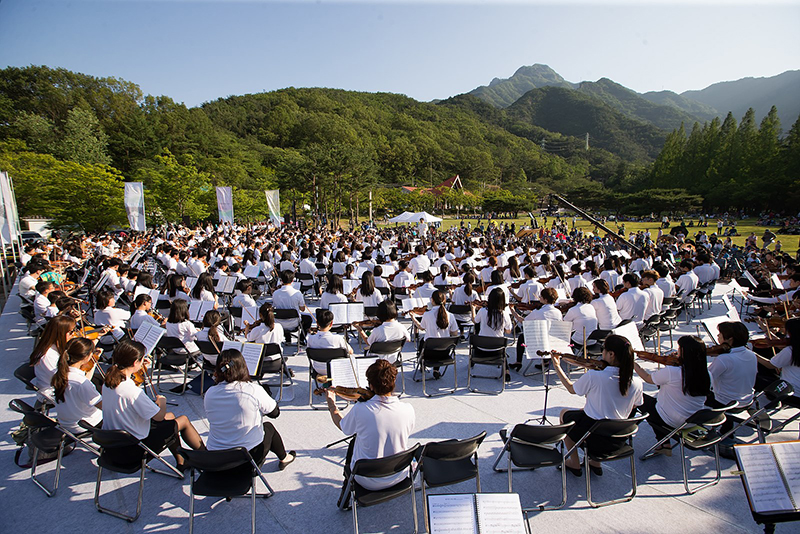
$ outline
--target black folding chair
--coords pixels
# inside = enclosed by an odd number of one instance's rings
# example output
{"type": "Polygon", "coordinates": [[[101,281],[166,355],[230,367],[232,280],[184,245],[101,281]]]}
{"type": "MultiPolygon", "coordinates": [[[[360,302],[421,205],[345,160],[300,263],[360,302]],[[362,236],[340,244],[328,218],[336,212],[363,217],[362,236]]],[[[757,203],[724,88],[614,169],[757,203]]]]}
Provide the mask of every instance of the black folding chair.
{"type": "Polygon", "coordinates": [[[155,364],[158,372],[156,379],[156,386],[161,392],[160,384],[162,372],[165,365],[169,365],[173,367],[183,368],[183,381],[182,388],[177,395],[181,395],[185,394],[187,388],[189,368],[195,357],[200,355],[200,351],[194,352],[190,352],[181,340],[175,337],[167,336],[163,336],[159,341],[154,351],[157,355],[155,364]]]}
{"type": "MultiPolygon", "coordinates": [[[[505,337],[497,337],[474,335],[470,337],[469,362],[468,385],[469,391],[479,393],[496,395],[502,393],[505,389],[505,377],[508,368],[507,365],[506,348],[509,340],[505,337]],[[471,387],[471,378],[475,376],[472,371],[475,365],[480,365],[491,366],[500,368],[500,373],[499,378],[501,383],[501,387],[499,391],[489,391],[471,387]]],[[[494,378],[482,376],[481,378],[494,378]]]]}
{"type": "Polygon", "coordinates": [[[500,436],[504,443],[504,447],[499,454],[493,466],[494,470],[499,472],[504,469],[497,467],[507,453],[508,492],[512,494],[512,474],[514,466],[524,469],[533,469],[544,467],[561,466],[562,474],[562,500],[560,504],[551,507],[546,503],[537,505],[533,508],[524,508],[523,512],[552,510],[562,508],[566,503],[567,496],[564,443],[567,433],[574,423],[570,422],[565,424],[555,425],[532,425],[525,423],[515,425],[509,436],[506,429],[500,430],[500,436]]]}
{"type": "Polygon", "coordinates": [[[313,348],[307,348],[306,353],[309,360],[309,405],[314,409],[320,409],[313,404],[313,393],[316,380],[319,375],[313,367],[314,362],[325,364],[335,359],[348,358],[347,350],[343,348],[317,349],[313,348]]]}
{"type": "Polygon", "coordinates": [[[157,473],[183,479],[183,474],[176,468],[171,465],[161,456],[125,430],[106,430],[94,427],[82,422],[81,426],[90,431],[94,442],[100,446],[100,456],[98,460],[98,470],[94,500],[95,505],[98,511],[131,522],[135,521],[141,513],[145,474],[145,469],[149,469],[157,473]],[[118,511],[102,507],[99,501],[103,469],[124,474],[140,473],[136,511],[135,515],[130,516],[118,511]],[[150,468],[147,464],[150,459],[157,459],[170,470],[163,471],[150,468]]]}
{"type": "MultiPolygon", "coordinates": [[[[412,462],[417,456],[421,446],[418,442],[414,447],[406,451],[390,456],[379,459],[361,459],[356,462],[348,479],[343,494],[350,494],[355,534],[358,534],[358,517],[357,513],[358,505],[366,507],[382,503],[409,493],[412,501],[412,510],[414,521],[414,534],[418,533],[418,525],[414,487],[414,479],[416,472],[412,466],[412,462]],[[398,483],[388,488],[380,490],[369,490],[360,485],[354,477],[358,476],[368,478],[380,478],[394,475],[408,471],[408,476],[398,483]]],[[[347,499],[343,498],[340,503],[340,509],[344,509],[347,499]]]]}
{"type": "Polygon", "coordinates": [[[448,337],[444,338],[429,338],[421,342],[418,349],[415,369],[412,379],[417,382],[416,375],[420,371],[424,395],[431,397],[454,393],[457,389],[457,368],[455,351],[459,340],[459,337],[448,337]],[[454,385],[452,389],[447,389],[439,393],[433,394],[428,394],[426,388],[426,368],[445,368],[453,365],[454,385]]]}
{"type": "Polygon", "coordinates": [[[282,396],[284,385],[293,386],[293,378],[287,367],[285,358],[283,357],[281,345],[275,343],[265,344],[261,357],[261,360],[256,374],[252,377],[259,382],[263,379],[265,374],[276,374],[280,377],[278,402],[282,401],[282,396]],[[288,379],[288,384],[285,383],[287,377],[288,379]]]}
{"type": "Polygon", "coordinates": [[[204,386],[206,373],[209,373],[213,376],[216,366],[207,359],[207,355],[218,357],[221,351],[221,346],[210,341],[204,341],[196,340],[195,342],[201,354],[203,355],[201,369],[201,381],[200,385],[201,395],[203,398],[206,390],[204,386]]]}
{"type": "MultiPolygon", "coordinates": [[[[478,465],[478,450],[487,433],[484,431],[476,436],[462,440],[451,440],[428,443],[422,449],[417,470],[421,472],[422,502],[427,504],[426,488],[437,488],[463,482],[474,478],[476,482],[476,492],[480,493],[481,489],[478,465]]],[[[423,506],[425,525],[430,529],[427,506],[423,506]]]]}
{"type": "Polygon", "coordinates": [[[655,449],[665,443],[669,443],[672,438],[677,438],[680,445],[684,486],[687,494],[693,494],[705,488],[717,484],[721,478],[719,447],[722,436],[715,430],[725,422],[726,417],[725,413],[736,406],[735,400],[726,406],[721,408],[704,408],[696,412],[686,420],[684,424],[676,428],[664,426],[660,428],[666,435],[643,454],[640,458],[643,462],[656,456],[655,449]],[[714,479],[691,489],[686,462],[686,449],[694,451],[707,450],[713,446],[716,469],[716,475],[714,479]]]}
{"type": "Polygon", "coordinates": [[[586,474],[587,502],[594,508],[630,501],[635,497],[637,490],[633,437],[638,430],[638,424],[646,418],[648,414],[643,414],[639,416],[626,419],[605,419],[597,421],[592,426],[564,456],[568,457],[578,448],[582,448],[584,452],[583,461],[585,465],[586,474]],[[631,494],[619,499],[614,499],[598,503],[592,502],[591,489],[591,479],[588,461],[606,462],[630,458],[632,487],[631,494]]]}
{"type": "Polygon", "coordinates": [[[256,497],[273,497],[274,493],[259,467],[245,448],[240,447],[231,449],[214,451],[181,449],[180,453],[185,459],[186,464],[190,469],[189,534],[193,534],[195,495],[215,497],[223,497],[229,502],[231,498],[251,495],[251,534],[256,533],[256,497]],[[256,487],[259,478],[267,488],[267,493],[258,493],[256,487]]]}
{"type": "Polygon", "coordinates": [[[403,369],[402,350],[406,340],[395,340],[397,341],[374,342],[369,348],[364,350],[364,356],[374,355],[391,362],[398,371],[401,378],[402,390],[401,394],[405,394],[405,382],[403,369]]]}

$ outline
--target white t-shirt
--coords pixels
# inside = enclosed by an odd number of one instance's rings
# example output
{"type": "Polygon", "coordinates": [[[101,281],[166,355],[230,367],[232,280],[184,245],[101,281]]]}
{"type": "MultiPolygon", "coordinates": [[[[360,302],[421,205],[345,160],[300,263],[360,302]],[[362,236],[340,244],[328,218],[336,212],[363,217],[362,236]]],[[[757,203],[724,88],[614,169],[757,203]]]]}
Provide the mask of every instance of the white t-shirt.
{"type": "Polygon", "coordinates": [[[51,380],[57,369],[59,358],[59,353],[54,344],[48,349],[43,356],[34,367],[35,379],[34,384],[40,391],[44,395],[51,397],[53,392],[51,384],[51,380]]]}
{"type": "Polygon", "coordinates": [[[602,370],[589,370],[576,381],[573,386],[576,394],[586,397],[586,403],[583,409],[586,415],[596,420],[605,419],[623,419],[628,418],[635,407],[643,404],[643,382],[635,375],[625,397],[621,395],[619,389],[619,367],[609,366],[602,370]]]}
{"type": "Polygon", "coordinates": [[[753,388],[757,372],[757,358],[755,354],[745,347],[734,347],[730,352],[721,354],[712,360],[709,366],[709,372],[711,376],[711,384],[715,399],[722,404],[726,404],[733,400],[740,404],[746,404],[752,401],[753,395],[753,388]]]}
{"type": "Polygon", "coordinates": [[[165,327],[166,329],[166,336],[178,338],[189,352],[194,352],[198,351],[197,345],[193,342],[198,331],[198,330],[191,321],[186,320],[179,323],[175,323],[167,322],[165,327]]]}
{"type": "MultiPolygon", "coordinates": [[[[586,303],[576,305],[569,309],[564,317],[564,320],[572,322],[573,333],[572,338],[574,342],[582,345],[584,342],[584,331],[587,338],[597,329],[598,323],[596,312],[594,307],[590,304],[586,303]]],[[[589,340],[586,342],[592,344],[589,340]]]]}
{"type": "MultiPolygon", "coordinates": [[[[408,450],[408,439],[415,426],[415,412],[410,404],[401,402],[396,396],[376,396],[365,402],[358,402],[353,405],[340,422],[341,430],[348,435],[357,434],[352,456],[351,467],[360,459],[374,459],[387,457],[408,450]]],[[[390,487],[402,481],[408,474],[399,473],[393,476],[378,479],[372,478],[355,477],[359,484],[370,490],[377,490],[390,487]]]]}
{"type": "Polygon", "coordinates": [[[357,302],[363,302],[365,307],[377,307],[384,299],[383,294],[376,289],[374,289],[372,294],[368,296],[363,296],[360,290],[356,292],[355,299],[353,299],[357,302]]]}
{"type": "Polygon", "coordinates": [[[604,294],[594,299],[592,302],[598,321],[598,327],[602,330],[610,330],[616,327],[622,320],[619,314],[615,300],[609,294],[604,294]]]}
{"type": "Polygon", "coordinates": [[[792,364],[792,346],[787,346],[771,359],[772,364],[781,369],[781,378],[791,384],[795,391],[800,391],[800,368],[792,364]]]}
{"type": "Polygon", "coordinates": [[[80,432],[84,430],[78,425],[79,421],[84,420],[96,427],[103,419],[103,412],[95,407],[102,399],[101,395],[91,381],[87,378],[85,373],[78,368],[70,367],[68,375],[68,383],[64,395],[64,402],[56,402],[58,421],[71,432],[80,432]]]}
{"type": "Polygon", "coordinates": [[[342,293],[331,293],[326,291],[322,295],[320,299],[320,308],[325,309],[329,309],[329,305],[332,303],[344,303],[348,302],[347,297],[342,293]]]}
{"type": "Polygon", "coordinates": [[[489,318],[488,309],[484,307],[477,312],[475,318],[474,323],[479,326],[479,336],[496,337],[504,337],[506,330],[511,330],[513,325],[510,312],[507,308],[502,311],[502,316],[501,323],[496,330],[490,327],[488,321],[489,318]]]}
{"type": "MultiPolygon", "coordinates": [[[[344,336],[333,333],[329,331],[320,331],[315,334],[308,336],[307,347],[324,349],[331,348],[344,348],[348,353],[352,351],[344,336]]],[[[314,361],[312,362],[314,370],[320,374],[327,374],[327,364],[314,361]]]]}
{"type": "Polygon", "coordinates": [[[448,323],[446,328],[440,328],[437,324],[437,318],[439,310],[439,306],[435,306],[430,310],[424,313],[420,321],[420,323],[424,329],[424,339],[435,338],[451,337],[453,332],[457,332],[459,331],[457,323],[453,315],[447,312],[448,323]]]}
{"type": "Polygon", "coordinates": [[[212,387],[205,393],[204,404],[209,426],[209,433],[206,443],[208,450],[222,450],[237,447],[243,447],[250,450],[262,443],[264,435],[262,416],[271,412],[277,407],[276,401],[269,396],[262,386],[254,382],[223,382],[212,387]]]}
{"type": "MultiPolygon", "coordinates": [[[[285,337],[284,329],[281,324],[275,322],[273,328],[270,330],[266,324],[262,324],[252,329],[247,336],[247,341],[250,342],[268,344],[277,344],[282,347],[285,337]]],[[[276,354],[268,359],[276,359],[280,358],[280,354],[276,354]]]]}
{"type": "Polygon", "coordinates": [[[137,330],[143,325],[148,324],[161,327],[160,323],[143,310],[136,310],[131,316],[130,320],[129,325],[132,330],[137,330]]]}
{"type": "Polygon", "coordinates": [[[682,368],[670,365],[651,373],[652,382],[660,387],[657,397],[656,409],[658,413],[667,424],[673,427],[679,427],[693,414],[704,407],[706,396],[698,396],[694,397],[684,394],[682,390],[682,368]]]}
{"type": "MultiPolygon", "coordinates": [[[[196,333],[195,338],[196,341],[204,341],[202,342],[210,341],[209,336],[209,327],[205,327],[196,333]]],[[[225,341],[229,341],[227,337],[221,327],[216,330],[220,339],[217,345],[221,351],[222,345],[225,341]]],[[[203,353],[203,359],[214,365],[216,364],[217,354],[207,354],[203,353]]]]}
{"type": "Polygon", "coordinates": [[[160,409],[131,379],[125,379],[116,388],[112,389],[104,385],[102,389],[103,413],[103,428],[111,430],[126,430],[138,439],[143,439],[148,436],[152,417],[159,413],[160,409]]]}
{"type": "Polygon", "coordinates": [[[403,340],[410,341],[410,335],[406,327],[401,324],[396,320],[391,320],[383,323],[371,331],[366,344],[371,345],[376,342],[381,342],[403,340]]]}

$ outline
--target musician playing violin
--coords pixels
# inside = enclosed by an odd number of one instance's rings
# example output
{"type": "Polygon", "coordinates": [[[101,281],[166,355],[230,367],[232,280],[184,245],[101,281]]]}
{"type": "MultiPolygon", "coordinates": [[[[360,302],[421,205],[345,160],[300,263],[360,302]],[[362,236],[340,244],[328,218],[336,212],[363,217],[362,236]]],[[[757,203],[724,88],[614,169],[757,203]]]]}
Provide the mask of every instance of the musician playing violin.
{"type": "MultiPolygon", "coordinates": [[[[339,499],[340,504],[343,498],[349,499],[349,494],[345,494],[346,482],[350,475],[352,466],[360,459],[377,459],[396,454],[408,449],[408,440],[415,427],[415,412],[410,404],[402,402],[393,394],[398,370],[387,360],[377,360],[366,371],[369,389],[376,394],[368,401],[355,403],[343,417],[337,406],[335,392],[327,390],[327,404],[333,423],[347,435],[357,435],[349,444],[344,466],[344,482],[339,499]]],[[[401,473],[390,477],[376,478],[357,478],[356,481],[366,489],[377,490],[389,488],[402,480],[408,475],[401,473]]],[[[350,507],[347,501],[344,507],[350,507]]]]}
{"type": "MultiPolygon", "coordinates": [[[[608,419],[622,419],[630,417],[635,408],[643,404],[643,384],[641,379],[633,376],[634,364],[634,355],[632,347],[627,339],[617,335],[609,335],[604,342],[602,358],[608,365],[604,370],[589,370],[576,381],[572,382],[561,368],[559,354],[552,353],[553,366],[557,373],[561,382],[570,393],[587,397],[583,410],[562,410],[561,419],[563,423],[574,421],[575,423],[565,438],[565,445],[569,449],[586,433],[597,420],[608,419]]],[[[603,441],[589,438],[589,447],[594,451],[615,450],[619,445],[608,439],[603,441]]],[[[578,461],[577,450],[566,459],[566,467],[574,476],[582,476],[582,470],[578,461]]],[[[592,473],[598,476],[602,476],[602,468],[598,462],[588,461],[592,473]]]]}
{"type": "MultiPolygon", "coordinates": [[[[758,363],[765,368],[780,371],[780,378],[790,383],[796,391],[800,391],[800,318],[794,318],[786,321],[784,328],[788,339],[788,345],[777,354],[770,359],[757,355],[758,363]]],[[[768,383],[761,383],[757,380],[756,389],[763,389],[768,383]]]]}
{"type": "Polygon", "coordinates": [[[129,326],[133,331],[137,330],[143,325],[147,324],[162,327],[166,324],[166,318],[162,317],[156,319],[152,314],[152,298],[147,294],[142,293],[138,295],[134,301],[135,310],[130,319],[129,326]]]}
{"type": "MultiPolygon", "coordinates": [[[[541,308],[534,310],[523,319],[520,315],[515,315],[516,320],[521,323],[525,320],[540,320],[545,319],[559,321],[563,319],[563,313],[554,305],[558,298],[558,294],[556,290],[552,288],[544,288],[539,295],[539,301],[543,304],[541,308]]],[[[508,366],[512,369],[518,371],[521,369],[521,364],[525,349],[524,334],[519,335],[517,346],[516,362],[508,366]]]]}
{"type": "MultiPolygon", "coordinates": [[[[660,387],[657,397],[645,394],[643,409],[649,414],[647,419],[659,441],[668,434],[663,431],[664,427],[678,428],[692,415],[703,407],[710,389],[710,378],[706,362],[706,346],[697,336],[682,336],[678,341],[678,355],[681,366],[666,366],[652,373],[647,372],[638,363],[634,363],[635,372],[646,382],[660,387]]],[[[668,442],[663,444],[653,451],[657,454],[671,455],[672,444],[668,442]]]]}
{"type": "Polygon", "coordinates": [[[401,324],[397,321],[398,314],[396,306],[392,301],[387,299],[378,304],[376,315],[381,324],[373,329],[368,337],[361,325],[356,323],[355,327],[359,334],[367,349],[375,342],[404,341],[410,341],[410,335],[406,327],[401,324]]]}

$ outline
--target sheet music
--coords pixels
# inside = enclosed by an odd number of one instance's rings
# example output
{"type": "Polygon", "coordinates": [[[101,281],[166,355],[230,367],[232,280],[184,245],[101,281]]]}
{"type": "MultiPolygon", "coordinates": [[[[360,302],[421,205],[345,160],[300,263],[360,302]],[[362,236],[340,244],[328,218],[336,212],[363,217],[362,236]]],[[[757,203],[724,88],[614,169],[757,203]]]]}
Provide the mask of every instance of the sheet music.
{"type": "Polygon", "coordinates": [[[354,358],[355,362],[356,374],[357,372],[358,383],[362,385],[362,387],[368,387],[368,380],[366,376],[366,372],[370,365],[376,362],[380,358],[376,357],[360,357],[358,358],[354,358]]]}
{"type": "Polygon", "coordinates": [[[423,307],[427,307],[427,301],[426,299],[410,297],[402,300],[402,312],[409,312],[415,308],[423,307]]]}
{"type": "Polygon", "coordinates": [[[365,272],[369,271],[369,270],[368,266],[362,264],[360,265],[359,265],[355,272],[355,277],[360,281],[362,277],[365,272]]]}
{"type": "Polygon", "coordinates": [[[729,295],[722,295],[722,301],[727,311],[727,315],[730,319],[732,321],[736,322],[740,322],[740,317],[738,312],[728,296],[729,295]]]}
{"type": "Polygon", "coordinates": [[[250,324],[252,324],[258,320],[258,307],[243,307],[241,317],[236,317],[236,326],[240,329],[244,329],[245,327],[244,323],[245,321],[250,324]]]}
{"type": "Polygon", "coordinates": [[[152,324],[145,334],[141,342],[145,346],[146,354],[150,355],[157,345],[160,340],[166,333],[166,329],[160,327],[152,324]]]}
{"type": "Polygon", "coordinates": [[[773,452],[779,464],[789,488],[792,499],[797,504],[800,500],[800,442],[794,441],[790,442],[776,443],[771,444],[773,452]]]}
{"type": "Polygon", "coordinates": [[[522,324],[526,349],[525,353],[526,359],[541,359],[541,357],[535,353],[538,351],[551,351],[550,346],[548,333],[549,327],[547,320],[525,320],[522,324]]]}
{"type": "Polygon", "coordinates": [[[211,301],[202,301],[201,304],[197,319],[198,322],[202,322],[206,313],[209,311],[214,309],[215,302],[211,301]]]}
{"type": "Polygon", "coordinates": [[[729,282],[729,287],[736,292],[738,292],[743,295],[746,291],[738,282],[737,280],[733,279],[729,282]]]}
{"type": "Polygon", "coordinates": [[[480,533],[503,534],[523,534],[525,530],[519,495],[515,493],[480,493],[475,495],[479,529],[480,533]]]}
{"type": "Polygon", "coordinates": [[[301,289],[301,282],[297,281],[296,281],[292,283],[292,287],[297,290],[300,291],[301,289]]]}
{"type": "Polygon", "coordinates": [[[244,343],[240,351],[246,363],[250,376],[256,376],[261,359],[261,355],[265,344],[257,343],[244,343]]]}
{"type": "Polygon", "coordinates": [[[356,288],[360,285],[360,281],[356,280],[347,279],[343,279],[343,293],[348,296],[356,288]]]}
{"type": "Polygon", "coordinates": [[[571,347],[572,321],[558,321],[548,320],[548,330],[550,350],[558,352],[572,354],[572,349],[571,347]]]}
{"type": "Polygon", "coordinates": [[[756,280],[750,272],[746,270],[744,271],[743,272],[744,276],[752,286],[753,288],[757,288],[758,284],[756,280]]]}
{"type": "Polygon", "coordinates": [[[719,316],[705,319],[701,319],[701,323],[706,331],[710,337],[713,344],[717,344],[718,327],[721,323],[725,322],[729,322],[731,319],[726,315],[724,316],[719,316]]]}
{"type": "Polygon", "coordinates": [[[763,512],[790,511],[794,509],[783,481],[770,445],[760,445],[735,446],[735,450],[742,468],[745,472],[745,481],[754,511],[763,512]]]}
{"type": "Polygon", "coordinates": [[[565,288],[561,287],[562,288],[556,288],[556,292],[559,300],[568,300],[568,299],[565,288]]]}
{"type": "Polygon", "coordinates": [[[234,291],[237,280],[237,278],[233,276],[226,276],[220,278],[217,283],[215,290],[220,293],[230,294],[234,291]]]}
{"type": "Polygon", "coordinates": [[[138,342],[142,343],[149,329],[154,325],[151,323],[143,323],[138,330],[134,333],[134,340],[138,342]]]}
{"type": "Polygon", "coordinates": [[[354,388],[359,387],[359,382],[358,378],[354,372],[355,365],[352,356],[345,358],[338,358],[328,362],[329,377],[333,386],[340,386],[354,388]]]}
{"type": "Polygon", "coordinates": [[[382,276],[383,278],[387,278],[394,274],[395,274],[396,270],[394,266],[390,264],[386,264],[381,266],[382,268],[382,276]]]}
{"type": "Polygon", "coordinates": [[[640,337],[635,323],[632,322],[612,330],[613,334],[619,335],[627,339],[631,344],[634,351],[644,351],[645,349],[640,337]]]}
{"type": "Polygon", "coordinates": [[[478,534],[478,529],[474,495],[470,494],[439,494],[437,495],[428,495],[428,507],[430,522],[430,534],[478,534]]]}
{"type": "Polygon", "coordinates": [[[203,301],[192,299],[189,304],[189,313],[190,319],[194,321],[197,320],[198,315],[200,311],[201,307],[203,301]]]}
{"type": "Polygon", "coordinates": [[[243,274],[244,276],[250,279],[258,278],[260,274],[260,268],[256,265],[249,265],[244,269],[243,274]]]}
{"type": "Polygon", "coordinates": [[[151,298],[153,305],[153,307],[155,307],[155,303],[159,300],[160,292],[158,289],[152,289],[148,292],[151,298]]]}
{"type": "Polygon", "coordinates": [[[222,346],[221,351],[232,349],[242,352],[242,348],[244,344],[241,342],[229,340],[224,341],[222,346]]]}
{"type": "Polygon", "coordinates": [[[197,277],[189,276],[191,277],[186,277],[185,280],[186,285],[189,289],[191,291],[197,283],[198,279],[197,277]]]}
{"type": "Polygon", "coordinates": [[[783,284],[776,273],[773,273],[770,278],[770,280],[773,285],[775,289],[783,290],[784,288],[783,284]]]}

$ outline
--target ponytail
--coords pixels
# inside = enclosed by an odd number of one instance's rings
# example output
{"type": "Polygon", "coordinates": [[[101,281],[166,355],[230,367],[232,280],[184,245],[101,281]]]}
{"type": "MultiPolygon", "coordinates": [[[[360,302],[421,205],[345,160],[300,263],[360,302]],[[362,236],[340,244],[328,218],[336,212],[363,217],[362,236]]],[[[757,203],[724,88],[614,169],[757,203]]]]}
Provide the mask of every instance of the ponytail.
{"type": "Polygon", "coordinates": [[[434,304],[439,306],[437,314],[436,323],[437,327],[441,329],[445,329],[449,327],[449,320],[448,313],[444,306],[445,300],[445,293],[441,291],[437,291],[432,294],[432,299],[434,304]]]}
{"type": "Polygon", "coordinates": [[[614,352],[616,364],[619,368],[619,391],[622,396],[626,396],[632,382],[634,366],[634,354],[633,349],[629,341],[623,337],[611,334],[607,337],[604,343],[604,349],[609,352],[614,352]]]}
{"type": "Polygon", "coordinates": [[[140,342],[129,339],[123,339],[116,347],[113,354],[113,364],[106,373],[105,382],[106,387],[113,389],[120,385],[126,378],[122,370],[128,368],[144,358],[146,353],[144,345],[140,342]]]}
{"type": "Polygon", "coordinates": [[[56,402],[65,402],[65,393],[68,386],[68,379],[69,369],[72,365],[85,359],[95,348],[94,344],[89,340],[85,338],[74,338],[67,343],[65,348],[60,354],[56,371],[51,380],[51,384],[54,388],[56,402]]]}
{"type": "Polygon", "coordinates": [[[473,289],[472,285],[475,280],[474,276],[470,272],[466,272],[463,277],[464,287],[464,292],[466,296],[470,297],[473,293],[473,289]]]}

